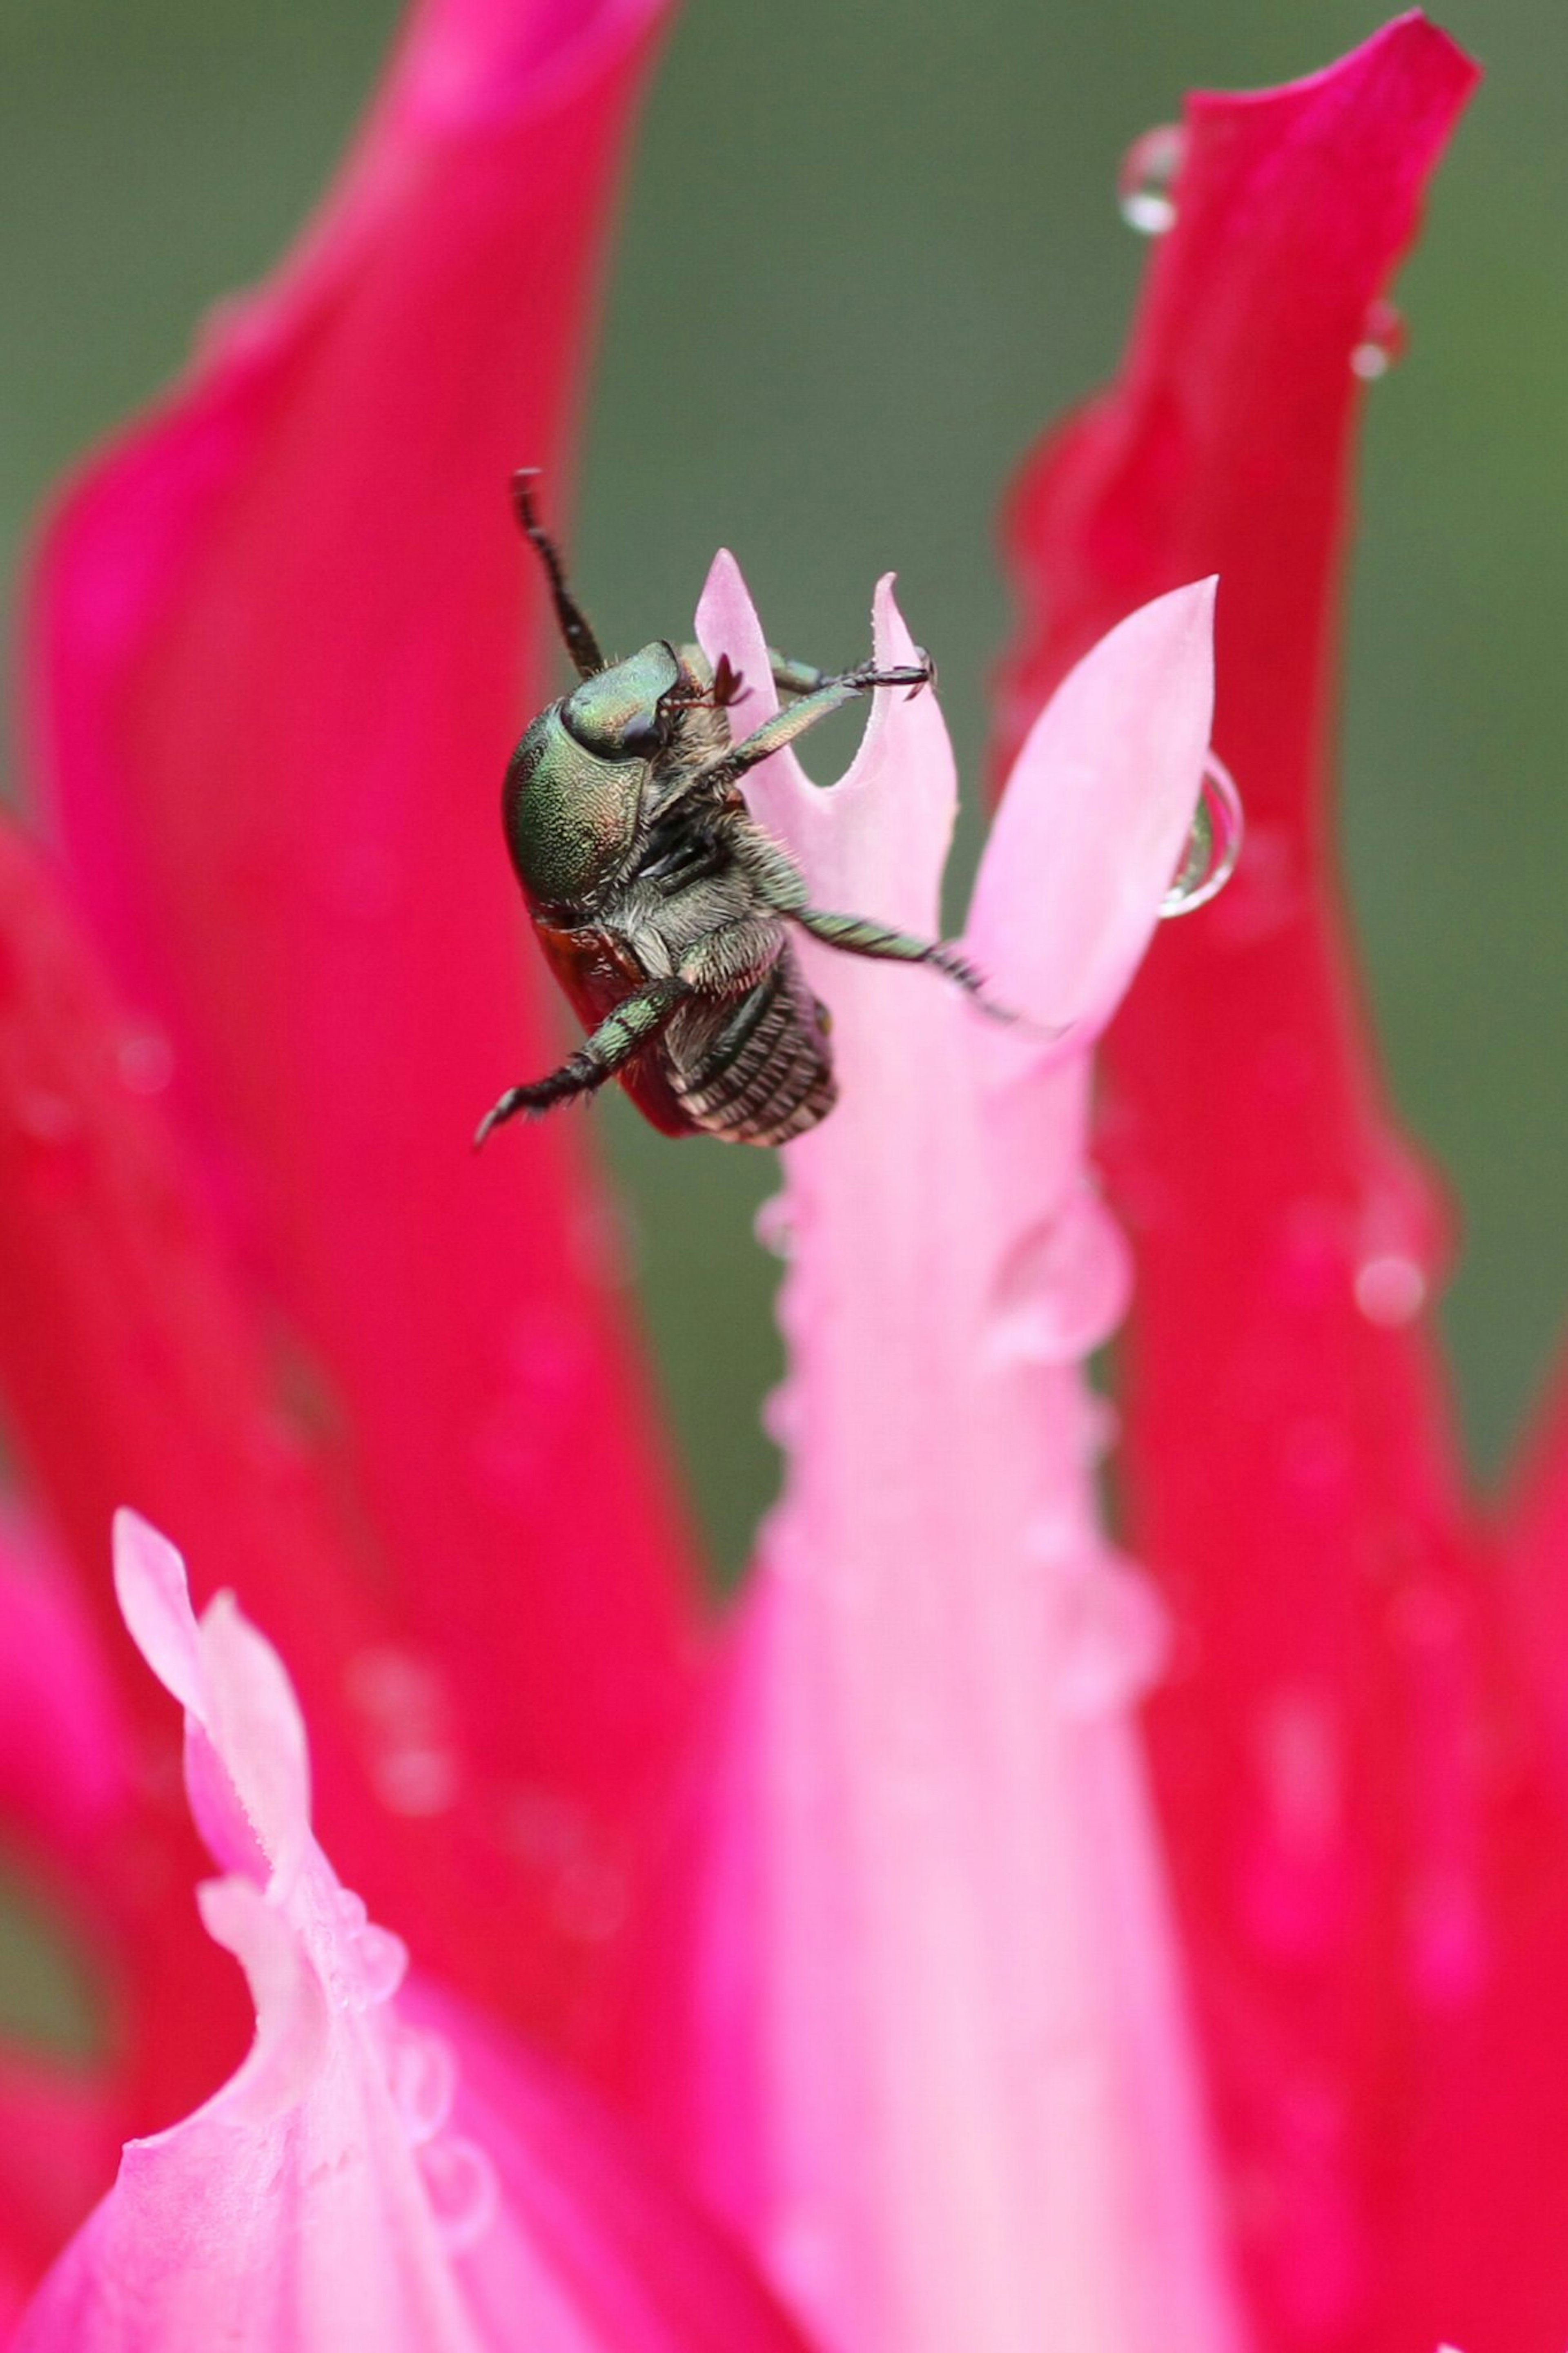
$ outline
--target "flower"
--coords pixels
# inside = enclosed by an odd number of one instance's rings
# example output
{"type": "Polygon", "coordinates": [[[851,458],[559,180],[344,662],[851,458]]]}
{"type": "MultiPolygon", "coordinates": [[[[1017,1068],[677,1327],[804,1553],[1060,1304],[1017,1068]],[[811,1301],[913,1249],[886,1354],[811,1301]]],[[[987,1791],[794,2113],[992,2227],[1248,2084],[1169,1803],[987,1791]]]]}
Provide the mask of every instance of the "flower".
{"type": "Polygon", "coordinates": [[[257,2009],[256,2041],[238,2073],[191,2117],[126,2147],[116,2183],[51,2273],[13,2339],[16,2353],[92,2353],[217,2344],[406,2353],[493,2353],[544,2344],[574,2353],[612,2346],[655,2353],[804,2353],[787,2321],[679,2201],[653,2179],[605,2116],[447,1999],[403,1988],[407,1952],[340,1882],[311,1833],[305,1730],[279,1657],[224,1593],[195,1620],[179,1555],[133,1514],[121,1514],[115,1531],[115,1582],[126,1622],[142,1656],[185,1712],[184,1778],[193,1812],[224,1875],[200,1888],[200,1915],[211,1937],[242,1961],[257,2009]]]}
{"type": "MultiPolygon", "coordinates": [[[[484,794],[515,723],[519,564],[496,488],[518,459],[558,460],[608,175],[658,14],[654,0],[424,0],[364,142],[299,259],[216,323],[192,379],[71,490],[41,549],[30,634],[33,777],[58,856],[0,830],[0,1388],[41,1517],[4,1535],[0,1800],[105,1957],[112,2040],[92,2080],[0,2063],[0,2295],[18,2306],[70,2224],[108,2190],[24,2322],[23,2344],[190,2344],[235,2320],[259,2342],[644,2348],[791,2342],[752,2263],[782,2285],[826,2353],[980,2346],[1361,2348],[1541,2336],[1568,2302],[1559,2230],[1529,2189],[1564,2121],[1552,2003],[1561,1972],[1561,1427],[1507,1540],[1518,1624],[1457,1486],[1421,1310],[1436,1272],[1430,1197],[1377,1111],[1332,919],[1313,787],[1357,353],[1470,69],[1416,16],[1305,85],[1193,105],[1173,214],[1125,377],[1030,470],[1012,525],[1028,607],[1004,713],[1019,758],[972,915],[972,944],[1026,1023],[991,1029],[927,976],[822,965],[846,1085],[842,1108],[787,1155],[789,1380],[773,1409],[791,1474],[740,1616],[713,1643],[624,1334],[580,1129],[536,1127],[504,1187],[461,1144],[498,1080],[546,1060],[542,976],[526,965],[484,794]],[[1132,973],[1192,807],[1207,736],[1206,587],[1221,573],[1217,735],[1255,813],[1243,883],[1153,962],[1110,1034],[1106,1157],[1136,1256],[1127,1523],[1167,1597],[1171,1662],[1151,1711],[1152,1809],[1131,1712],[1161,1654],[1164,1613],[1099,1526],[1091,1463],[1105,1430],[1079,1366],[1122,1306],[1126,1254],[1086,1175],[1089,1049],[1132,973]],[[132,1526],[121,1577],[138,1638],[187,1710],[187,1786],[223,1871],[205,1926],[247,1961],[261,2022],[247,2061],[244,1994],[184,1900],[197,1872],[161,1701],[115,1629],[100,1556],[113,1504],[166,1525],[201,1579],[231,1578],[298,1673],[316,1757],[321,1847],[307,1810],[300,1719],[275,1654],[224,1600],[194,1620],[168,1549],[132,1526]],[[697,2216],[539,2043],[589,2071],[706,2201],[697,2216]],[[343,1901],[325,1849],[432,1975],[398,1988],[399,1947],[343,1901]],[[46,1713],[73,1735],[68,1770],[37,1769],[46,1713]]],[[[852,778],[819,798],[776,762],[757,796],[825,894],[930,927],[952,793],[942,721],[927,698],[881,702],[852,778]]],[[[761,634],[735,572],[718,566],[700,628],[757,685],[761,634]]],[[[878,644],[908,645],[884,587],[878,644]]]]}
{"type": "MultiPolygon", "coordinates": [[[[1209,737],[1212,582],[1168,594],[1121,624],[1068,677],[1028,735],[1007,786],[976,884],[966,947],[995,995],[1033,1019],[1002,1031],[941,986],[816,953],[809,977],[831,1005],[842,1109],[783,1155],[785,1191],[765,1215],[790,1259],[782,1307],[791,1371],[770,1412],[788,1464],[784,1499],[764,1529],[693,1798],[696,1824],[651,2041],[667,2137],[831,2348],[954,2353],[966,2345],[1220,2348],[1243,2341],[1226,2276],[1166,1907],[1130,1714],[1160,1653],[1157,1609],[1100,1530],[1092,1474],[1100,1416],[1079,1370],[1125,1303],[1125,1258],[1085,1167],[1091,1055],[1153,927],[1197,802],[1209,737]]],[[[954,806],[953,762],[934,698],[886,694],[848,778],[822,794],[784,756],[759,772],[755,807],[800,858],[816,901],[930,933],[954,806]]],[[[701,642],[752,680],[767,677],[763,634],[732,565],[719,560],[698,615],[701,642]]],[[[878,662],[908,662],[915,651],[884,581],[875,608],[878,662]]]]}

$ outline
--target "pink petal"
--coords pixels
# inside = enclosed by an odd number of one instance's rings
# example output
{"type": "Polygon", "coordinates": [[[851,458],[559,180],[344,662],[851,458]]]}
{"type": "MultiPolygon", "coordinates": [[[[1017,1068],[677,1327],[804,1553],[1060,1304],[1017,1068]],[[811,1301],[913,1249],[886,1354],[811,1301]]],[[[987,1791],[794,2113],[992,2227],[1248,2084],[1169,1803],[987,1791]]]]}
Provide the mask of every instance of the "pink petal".
{"type": "MultiPolygon", "coordinates": [[[[1413,2112],[1480,2003],[1501,1926],[1487,1881],[1490,1577],[1475,1543],[1429,1321],[1443,1250],[1443,1212],[1383,1108],[1325,858],[1323,749],[1331,715],[1335,611],[1359,380],[1351,366],[1475,70],[1441,32],[1411,14],[1326,72],[1278,90],[1192,100],[1173,232],[1160,243],[1123,375],[1035,459],[1014,501],[1009,538],[1028,607],[1005,683],[1003,733],[1013,743],[1068,663],[1141,600],[1201,572],[1220,572],[1215,741],[1247,803],[1249,841],[1234,885],[1212,910],[1168,928],[1108,1042],[1107,1157],[1139,1256],[1138,1313],[1129,1345],[1128,1461],[1131,1527],[1177,1609],[1184,1666],[1151,1711],[1152,1754],[1259,2314],[1277,2341],[1297,2346],[1426,2344],[1463,2319],[1451,2300],[1469,2274],[1504,2337],[1531,2201],[1520,2187],[1510,2242],[1430,2228],[1429,2149],[1447,2136],[1413,2112]],[[1406,2204],[1410,2261],[1392,2267],[1390,2232],[1406,2204]]],[[[1477,2187],[1507,2158],[1461,2130],[1448,2143],[1477,2187]]]]}
{"type": "Polygon", "coordinates": [[[1156,598],[1113,629],[1066,678],[1028,733],[1003,795],[978,875],[968,929],[969,944],[999,999],[1092,1039],[1113,1011],[1145,950],[1193,820],[1213,718],[1213,580],[1156,598]]]}
{"type": "MultiPolygon", "coordinates": [[[[450,1801],[456,1691],[493,1842],[527,1845],[526,1821],[546,1815],[602,1876],[622,1868],[632,1820],[678,1710],[691,1619],[687,1540],[657,1455],[580,1127],[566,1120],[469,1152],[476,1119],[506,1084],[549,1064],[562,1035],[554,991],[527,933],[501,844],[496,805],[507,753],[545,677],[521,678],[522,620],[542,621],[539,571],[508,515],[507,476],[524,461],[545,468],[544,502],[556,516],[605,213],[660,0],[425,0],[336,193],[273,281],[218,312],[186,381],[77,482],[47,531],[34,586],[31,711],[36,776],[123,985],[173,1050],[173,1097],[225,1221],[260,1271],[348,1454],[387,1618],[360,1674],[307,1683],[319,1739],[353,1706],[352,1736],[385,1747],[388,1803],[414,1814],[450,1801]]],[[[560,2002],[591,1941],[545,1924],[503,1935],[479,1898],[468,1904],[468,1978],[533,2011],[560,2002]]],[[[310,1652],[267,1594],[264,1606],[303,1665],[310,1652]]]]}
{"type": "Polygon", "coordinates": [[[185,1708],[190,1793],[224,1848],[245,1819],[244,1872],[201,1889],[202,1915],[213,1938],[242,1960],[256,2007],[256,2041],[240,2070],[201,2110],[164,2133],[126,2147],[117,2183],[47,2280],[14,2342],[23,2353],[178,2353],[218,2345],[247,2353],[803,2353],[798,2341],[743,2268],[697,2217],[647,2177],[645,2162],[585,2098],[481,2028],[450,1998],[399,1999],[405,1952],[342,1886],[310,1834],[299,1712],[277,1654],[226,1599],[193,1618],[178,1555],[128,1514],[117,1528],[117,1582],[134,1636],[185,1708]]]}
{"type": "MultiPolygon", "coordinates": [[[[1166,1910],[1129,1712],[1159,1637],[1142,1581],[1111,1557],[1097,1525],[1080,1357],[1116,1320],[1120,1264],[1102,1251],[1081,1165],[1087,1056],[993,1092],[986,1022],[933,976],[812,955],[811,981],[832,1004],[843,1099],[824,1125],[791,1146],[773,1229],[790,1251],[782,1310],[792,1370],[770,1413],[789,1461],[696,1786],[689,1865],[662,1957],[668,2002],[648,2050],[648,2100],[676,2149],[826,2342],[852,2353],[1011,2353],[1058,2342],[1081,2353],[1236,2345],[1166,1910]],[[1055,1152],[1050,1187],[1020,1184],[1019,1134],[1055,1152]]],[[[952,807],[952,759],[934,696],[879,695],[865,747],[844,786],[818,795],[780,761],[755,804],[800,856],[818,902],[929,924],[952,807]]],[[[1206,636],[1189,630],[1178,662],[1158,621],[1109,654],[1128,700],[1070,699],[1057,760],[1030,766],[1015,827],[1030,842],[1050,831],[1032,800],[1074,788],[1082,759],[1118,776],[1115,754],[1080,738],[1090,717],[1120,726],[1173,687],[1179,720],[1206,673],[1206,636]]],[[[728,565],[710,585],[699,631],[745,672],[762,639],[728,565]]],[[[884,583],[875,612],[878,659],[906,658],[910,643],[884,583]]],[[[1148,925],[1170,870],[1152,861],[1137,922],[1148,925]]],[[[1129,936],[1134,918],[1109,895],[1108,934],[1129,936]]],[[[1145,819],[1131,787],[1121,806],[1135,839],[1145,819]]],[[[1162,759],[1144,779],[1157,803],[1171,791],[1162,759]]],[[[1202,738],[1186,754],[1189,810],[1202,738]]]]}

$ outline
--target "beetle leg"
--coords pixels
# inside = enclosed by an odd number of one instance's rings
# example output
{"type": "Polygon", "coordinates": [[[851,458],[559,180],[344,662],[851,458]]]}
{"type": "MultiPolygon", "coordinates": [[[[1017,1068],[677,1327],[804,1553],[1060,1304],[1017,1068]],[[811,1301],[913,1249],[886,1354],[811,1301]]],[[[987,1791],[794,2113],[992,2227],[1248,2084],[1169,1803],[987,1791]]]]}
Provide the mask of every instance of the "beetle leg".
{"type": "MultiPolygon", "coordinates": [[[[844,677],[856,678],[859,673],[830,673],[817,666],[799,661],[770,647],[767,651],[772,679],[780,691],[795,697],[806,697],[829,685],[839,683],[844,677]]],[[[917,683],[911,671],[907,681],[902,673],[880,679],[879,683],[910,683],[912,691],[918,691],[920,684],[935,683],[935,664],[922,648],[920,651],[919,667],[922,674],[917,683]]]]}
{"type": "Polygon", "coordinates": [[[984,979],[956,948],[946,943],[924,941],[860,917],[798,906],[786,911],[810,935],[841,952],[878,960],[928,965],[964,988],[985,1012],[1001,1020],[1013,1021],[1017,1016],[986,997],[984,979]]]}
{"type": "Polygon", "coordinates": [[[910,665],[880,671],[869,663],[829,680],[770,718],[740,743],[693,774],[685,790],[707,791],[731,784],[852,700],[878,687],[906,686],[915,692],[927,684],[932,673],[929,665],[910,665]]]}
{"type": "Polygon", "coordinates": [[[816,666],[796,661],[769,646],[767,655],[773,681],[780,691],[796,697],[803,697],[815,692],[833,681],[834,675],[816,666]]]}
{"type": "Polygon", "coordinates": [[[603,1085],[653,1040],[692,990],[687,979],[672,977],[655,980],[619,1003],[558,1069],[540,1081],[510,1088],[481,1121],[474,1137],[475,1149],[482,1145],[493,1128],[521,1113],[538,1115],[603,1085]]]}
{"type": "Polygon", "coordinates": [[[595,635],[568,586],[563,560],[553,539],[540,523],[532,498],[531,484],[540,470],[534,467],[517,470],[511,480],[512,502],[519,525],[541,559],[551,592],[558,629],[579,676],[588,680],[607,667],[595,635]]]}

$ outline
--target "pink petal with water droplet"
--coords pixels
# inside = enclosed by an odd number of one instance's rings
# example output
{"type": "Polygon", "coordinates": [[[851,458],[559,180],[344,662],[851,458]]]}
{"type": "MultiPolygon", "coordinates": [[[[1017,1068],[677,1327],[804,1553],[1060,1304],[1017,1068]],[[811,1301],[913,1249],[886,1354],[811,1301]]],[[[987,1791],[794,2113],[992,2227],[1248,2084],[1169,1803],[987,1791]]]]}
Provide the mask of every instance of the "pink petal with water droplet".
{"type": "Polygon", "coordinates": [[[968,925],[968,943],[998,997],[1046,1024],[1064,1026],[1064,1051],[1088,1046],[1110,1018],[1149,943],[1196,807],[1212,721],[1214,581],[1209,579],[1146,604],[1102,638],[1063,681],[1028,733],[1008,779],[979,871],[968,925]]]}
{"type": "MultiPolygon", "coordinates": [[[[1128,1710],[1152,1665],[1154,1617],[1097,1531],[1085,1389],[1072,1354],[1101,1333],[1120,1297],[1120,1260],[1083,1196],[1087,1054],[1044,1070],[1037,1054],[994,1088],[991,1026],[938,976],[836,955],[803,944],[813,983],[832,1004],[839,1106],[784,1153],[790,1256],[780,1306],[788,1348],[785,1495],[767,1525],[699,1784],[647,2066],[649,2106],[710,2198],[738,2224],[821,2337],[846,2353],[1017,2353],[1041,2345],[1204,2353],[1237,2343],[1158,1864],[1128,1710]]],[[[934,695],[882,692],[850,776],[818,793],[782,759],[759,782],[752,804],[799,858],[817,902],[930,930],[953,805],[952,761],[934,695]]],[[[1147,929],[1178,850],[1205,739],[1205,591],[1104,658],[1121,691],[1067,705],[1075,754],[1113,777],[1147,929]],[[1177,681],[1169,763],[1144,707],[1151,679],[1177,681]],[[1170,830],[1140,829],[1139,779],[1170,830]]],[[[1131,922],[1092,825],[1062,828],[1107,911],[1076,963],[1101,979],[1133,954],[1131,922]]],[[[700,624],[709,653],[753,661],[762,636],[727,561],[711,576],[700,624]]],[[[885,582],[877,596],[878,659],[906,659],[912,646],[885,582]]],[[[1010,873],[994,944],[1011,954],[1029,878],[1010,873]]]]}

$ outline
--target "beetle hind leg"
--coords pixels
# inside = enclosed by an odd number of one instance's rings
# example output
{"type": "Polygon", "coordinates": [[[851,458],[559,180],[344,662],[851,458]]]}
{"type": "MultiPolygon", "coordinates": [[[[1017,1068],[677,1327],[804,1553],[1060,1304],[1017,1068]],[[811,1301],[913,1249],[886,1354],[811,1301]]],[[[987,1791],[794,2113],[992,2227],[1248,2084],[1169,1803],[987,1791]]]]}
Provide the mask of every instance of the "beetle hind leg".
{"type": "Polygon", "coordinates": [[[656,1037],[691,992],[688,982],[673,978],[653,981],[618,1004],[558,1069],[540,1080],[509,1088],[480,1123],[474,1136],[474,1149],[479,1149],[494,1128],[521,1113],[537,1117],[567,1102],[595,1092],[620,1071],[656,1037]]]}

